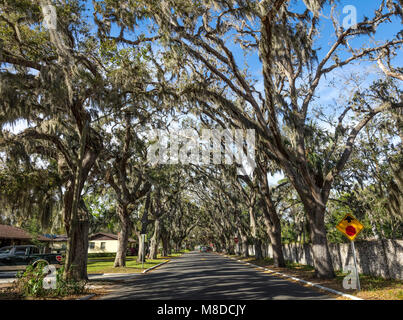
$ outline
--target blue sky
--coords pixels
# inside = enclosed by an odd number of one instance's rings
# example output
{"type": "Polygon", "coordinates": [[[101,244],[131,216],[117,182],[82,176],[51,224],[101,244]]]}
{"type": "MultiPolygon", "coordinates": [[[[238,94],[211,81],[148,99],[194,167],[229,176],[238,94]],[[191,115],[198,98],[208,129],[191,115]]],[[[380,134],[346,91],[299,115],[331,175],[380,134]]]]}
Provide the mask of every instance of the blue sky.
{"type": "MultiPolygon", "coordinates": [[[[345,86],[343,76],[347,77],[351,73],[357,73],[364,78],[362,81],[362,86],[367,86],[380,75],[379,70],[375,62],[360,61],[334,72],[321,81],[317,91],[318,97],[314,106],[321,106],[325,112],[337,114],[337,100],[341,94],[345,92],[345,86]],[[340,80],[333,85],[329,85],[330,81],[334,77],[340,80]]],[[[375,12],[379,7],[381,0],[357,0],[353,1],[341,0],[335,12],[339,17],[339,23],[342,24],[343,20],[349,12],[343,13],[343,8],[353,5],[356,9],[358,23],[366,17],[372,18],[375,12]]],[[[320,29],[320,33],[315,46],[323,49],[318,51],[318,56],[319,60],[325,55],[335,40],[335,36],[332,22],[330,18],[330,7],[326,7],[322,14],[320,29]]],[[[393,38],[402,28],[402,24],[400,20],[394,19],[392,23],[384,24],[378,29],[374,37],[370,38],[366,36],[357,38],[350,43],[357,48],[364,46],[370,45],[378,41],[382,41],[393,38]]],[[[249,72],[258,83],[258,89],[262,91],[262,67],[256,52],[245,57],[242,49],[237,45],[232,45],[231,47],[240,66],[244,66],[245,61],[249,67],[249,72]]],[[[403,54],[399,54],[393,61],[395,66],[403,66],[403,54]]],[[[283,177],[282,173],[278,173],[269,178],[271,185],[283,177]]],[[[305,6],[301,0],[294,0],[294,5],[299,9],[304,10],[305,6]]],[[[141,24],[137,32],[145,32],[146,28],[141,24]]],[[[347,56],[340,51],[339,55],[342,60],[347,56]]],[[[322,124],[328,129],[325,124],[322,124]]]]}
{"type": "MultiPolygon", "coordinates": [[[[381,2],[380,0],[359,0],[351,1],[341,0],[336,11],[340,17],[340,24],[346,15],[343,11],[344,6],[353,5],[357,8],[357,20],[360,21],[366,16],[371,18],[381,2]]],[[[323,48],[318,53],[320,59],[328,50],[334,38],[333,26],[329,17],[330,10],[327,7],[322,14],[326,17],[321,18],[320,34],[316,46],[323,48]]],[[[240,65],[243,66],[245,59],[249,67],[249,72],[256,81],[260,82],[260,89],[262,89],[262,78],[261,65],[257,56],[256,52],[244,58],[243,51],[235,44],[232,48],[240,65]]],[[[364,82],[368,85],[377,77],[376,73],[378,70],[375,63],[371,62],[360,61],[358,65],[357,64],[345,67],[341,71],[337,71],[333,76],[338,77],[345,75],[351,72],[357,71],[361,74],[368,73],[364,82]]],[[[319,98],[316,103],[319,104],[328,105],[329,112],[332,112],[332,103],[344,89],[342,86],[338,87],[333,87],[327,86],[331,77],[323,80],[318,88],[319,98]]],[[[395,19],[393,23],[387,24],[378,29],[375,38],[369,41],[380,41],[388,39],[392,37],[402,29],[402,24],[400,20],[395,19]]],[[[368,45],[368,37],[364,37],[353,40],[352,44],[357,46],[368,45]]],[[[92,0],[87,0],[86,5],[89,21],[92,21],[92,0]]],[[[399,54],[393,61],[395,66],[403,66],[403,54],[399,54]]],[[[305,6],[301,0],[294,0],[293,3],[299,9],[303,10],[305,6]]],[[[140,25],[136,33],[146,32],[146,25],[140,25]]],[[[21,124],[16,126],[13,131],[21,130],[25,125],[21,124]]],[[[115,32],[118,29],[114,28],[115,32]]]]}
{"type": "MultiPolygon", "coordinates": [[[[333,87],[329,85],[330,77],[322,81],[318,89],[319,98],[316,102],[317,105],[322,105],[329,113],[334,112],[332,104],[336,104],[335,100],[344,90],[342,85],[333,87]]],[[[357,8],[357,20],[361,21],[364,16],[371,18],[374,12],[379,6],[380,0],[362,0],[348,1],[344,0],[339,2],[338,11],[341,23],[346,14],[342,13],[344,6],[353,5],[357,8]]],[[[368,62],[362,61],[358,64],[345,67],[340,71],[338,71],[332,76],[341,78],[351,72],[358,72],[365,77],[364,85],[370,84],[378,75],[379,70],[373,62],[368,62]]],[[[232,47],[239,63],[242,67],[245,59],[249,67],[249,72],[258,83],[260,82],[260,89],[262,89],[262,84],[261,65],[256,53],[249,55],[245,58],[242,49],[234,45],[232,47]]],[[[319,59],[327,52],[334,38],[333,26],[329,18],[322,18],[321,32],[316,45],[322,49],[319,53],[319,59]]],[[[374,39],[369,41],[382,41],[391,38],[402,29],[402,24],[400,20],[395,19],[392,23],[386,24],[379,29],[374,39]]],[[[15,132],[17,132],[26,128],[26,123],[23,120],[12,127],[6,125],[6,129],[10,129],[15,132]]],[[[403,56],[402,51],[393,61],[395,66],[403,67],[403,56]]],[[[269,176],[270,184],[274,184],[284,176],[280,173],[277,173],[273,176],[269,176]]],[[[365,41],[358,39],[352,42],[356,46],[368,45],[368,37],[364,37],[365,41]]],[[[86,6],[88,10],[89,17],[88,21],[92,21],[92,1],[88,0],[86,6]]],[[[304,9],[303,1],[299,0],[294,2],[298,8],[304,9]]],[[[146,25],[140,25],[136,33],[146,32],[146,25]]],[[[330,17],[328,7],[324,12],[325,16],[330,17]]]]}
{"type": "MultiPolygon", "coordinates": [[[[339,16],[340,25],[348,14],[343,12],[343,8],[353,5],[356,9],[358,23],[366,17],[371,18],[379,7],[381,0],[339,0],[335,14],[339,16]]],[[[316,43],[316,48],[323,48],[317,52],[320,60],[326,54],[335,39],[332,23],[330,17],[330,7],[326,6],[322,14],[320,29],[321,31],[316,43]]],[[[402,22],[395,18],[392,23],[383,24],[377,31],[373,39],[370,39],[366,36],[357,38],[351,42],[355,47],[366,46],[376,41],[381,41],[392,38],[395,35],[402,29],[402,22]]],[[[247,63],[249,71],[253,78],[259,82],[262,82],[262,67],[256,52],[250,54],[245,57],[243,51],[239,46],[234,44],[231,47],[238,62],[241,67],[247,63]]],[[[327,88],[325,83],[321,83],[319,88],[322,92],[324,101],[328,102],[338,94],[334,89],[327,88]]],[[[358,66],[348,66],[343,68],[345,72],[350,72],[356,70],[369,70],[374,63],[369,63],[364,61],[360,61],[358,66]]],[[[132,36],[135,40],[138,34],[145,33],[149,35],[147,29],[147,24],[153,22],[147,21],[142,23],[136,28],[134,33],[127,34],[128,37],[132,36]]],[[[302,0],[291,0],[292,5],[302,12],[306,7],[302,0]]],[[[403,66],[403,54],[398,55],[393,61],[395,66],[403,66]]],[[[92,0],[87,0],[86,5],[89,15],[90,20],[92,21],[92,0]]],[[[375,74],[368,76],[367,83],[369,83],[377,77],[375,74]]],[[[112,31],[116,33],[121,30],[112,25],[112,31]]],[[[339,52],[340,58],[347,57],[341,52],[339,52]]],[[[371,74],[377,68],[372,68],[371,74]]]]}

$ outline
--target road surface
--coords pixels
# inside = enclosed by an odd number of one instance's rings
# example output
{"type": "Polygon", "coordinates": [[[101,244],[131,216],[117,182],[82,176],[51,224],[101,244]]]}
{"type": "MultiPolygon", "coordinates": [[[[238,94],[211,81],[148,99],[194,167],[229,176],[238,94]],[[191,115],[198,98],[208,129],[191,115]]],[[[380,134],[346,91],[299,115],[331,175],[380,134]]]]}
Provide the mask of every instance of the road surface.
{"type": "Polygon", "coordinates": [[[113,293],[106,295],[101,299],[152,300],[156,299],[177,300],[277,300],[302,299],[306,300],[319,299],[334,299],[334,298],[318,291],[281,278],[276,277],[236,261],[214,253],[205,253],[193,252],[184,255],[150,272],[128,280],[114,287],[113,293]]]}

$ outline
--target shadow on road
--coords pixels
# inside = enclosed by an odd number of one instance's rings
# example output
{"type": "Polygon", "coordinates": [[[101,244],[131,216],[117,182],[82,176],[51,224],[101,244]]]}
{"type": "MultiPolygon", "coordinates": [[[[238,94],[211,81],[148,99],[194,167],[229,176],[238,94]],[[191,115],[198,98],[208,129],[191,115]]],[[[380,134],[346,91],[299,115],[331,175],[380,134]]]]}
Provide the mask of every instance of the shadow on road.
{"type": "Polygon", "coordinates": [[[331,297],[311,289],[292,282],[269,275],[250,267],[213,253],[204,253],[192,252],[161,267],[150,273],[126,282],[117,289],[115,293],[104,297],[108,299],[127,299],[146,300],[153,299],[196,300],[225,300],[232,299],[241,300],[294,299],[331,299],[331,297]]]}

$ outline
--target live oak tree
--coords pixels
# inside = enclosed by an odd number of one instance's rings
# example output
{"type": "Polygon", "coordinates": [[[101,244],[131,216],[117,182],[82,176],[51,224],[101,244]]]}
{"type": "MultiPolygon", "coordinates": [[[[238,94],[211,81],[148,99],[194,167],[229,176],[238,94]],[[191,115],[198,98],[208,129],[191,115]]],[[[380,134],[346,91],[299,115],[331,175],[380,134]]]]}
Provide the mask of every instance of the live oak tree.
{"type": "Polygon", "coordinates": [[[63,218],[66,231],[69,237],[65,264],[65,278],[87,279],[86,269],[88,244],[88,214],[81,197],[81,191],[102,147],[101,137],[91,126],[92,116],[109,104],[102,98],[105,90],[101,59],[97,55],[98,49],[94,40],[88,32],[87,26],[81,16],[83,8],[78,1],[71,1],[63,7],[57,7],[57,29],[45,29],[42,23],[43,18],[41,7],[38,3],[29,1],[14,2],[2,1],[0,14],[1,40],[0,54],[1,72],[1,104],[2,124],[19,119],[27,119],[29,126],[12,138],[23,143],[35,145],[33,153],[40,154],[53,158],[58,164],[60,174],[64,181],[63,208],[63,218]]]}
{"type": "Polygon", "coordinates": [[[183,241],[197,224],[199,215],[198,209],[193,202],[190,202],[186,194],[186,190],[191,182],[188,170],[178,165],[158,165],[158,177],[154,176],[155,181],[154,190],[151,194],[152,200],[151,210],[149,219],[154,222],[154,227],[153,234],[150,241],[150,249],[149,258],[154,259],[157,257],[160,240],[162,240],[164,254],[168,254],[167,250],[170,245],[169,243],[173,242],[176,251],[180,251],[183,241]]]}
{"type": "Polygon", "coordinates": [[[201,214],[200,209],[195,202],[189,200],[184,194],[178,203],[178,207],[174,216],[173,219],[170,219],[172,228],[172,239],[175,246],[175,251],[181,251],[183,243],[185,239],[189,239],[191,233],[199,224],[201,218],[202,212],[201,214]]]}
{"type": "MultiPolygon", "coordinates": [[[[281,226],[279,216],[274,204],[272,197],[272,191],[268,181],[268,174],[273,171],[273,162],[267,160],[267,156],[261,151],[266,147],[258,137],[256,140],[255,153],[256,163],[253,175],[252,177],[248,176],[242,167],[238,163],[238,169],[245,174],[237,175],[232,168],[227,166],[222,167],[223,176],[228,183],[232,184],[236,182],[241,191],[241,196],[249,206],[250,226],[253,239],[255,243],[255,255],[259,260],[263,256],[261,248],[262,241],[257,235],[257,221],[255,215],[256,196],[259,194],[259,208],[261,208],[263,213],[262,217],[265,225],[266,233],[271,243],[273,250],[273,257],[275,266],[284,266],[285,262],[282,250],[281,235],[281,226]],[[249,187],[248,191],[243,190],[244,187],[249,187]]],[[[203,114],[200,114],[200,119],[203,124],[211,127],[214,125],[224,126],[223,121],[229,122],[235,128],[240,130],[244,129],[241,123],[227,118],[218,112],[214,115],[208,111],[208,116],[212,118],[209,121],[203,118],[203,114]]],[[[248,156],[245,149],[236,151],[245,155],[245,161],[248,156]]],[[[232,154],[234,158],[238,155],[232,154]]],[[[225,186],[222,191],[225,192],[225,186]]],[[[246,165],[246,162],[241,165],[246,165]]],[[[209,178],[212,179],[211,175],[209,178]]]]}
{"type": "MultiPolygon", "coordinates": [[[[402,109],[387,111],[375,119],[364,128],[358,137],[359,148],[354,151],[344,173],[342,173],[343,183],[338,187],[343,193],[344,202],[340,201],[344,206],[348,206],[354,212],[369,220],[370,227],[367,233],[381,239],[392,237],[399,237],[399,228],[402,222],[401,212],[403,203],[402,192],[403,188],[402,179],[402,150],[401,146],[402,124],[402,109]]],[[[364,104],[372,103],[376,104],[378,100],[391,100],[396,102],[400,101],[402,92],[398,84],[388,80],[378,80],[367,90],[359,94],[363,98],[360,103],[364,104]]]]}
{"type": "Polygon", "coordinates": [[[25,149],[24,145],[14,140],[10,144],[8,131],[3,131],[0,137],[1,150],[5,151],[4,157],[0,157],[0,199],[2,210],[1,216],[3,222],[7,222],[13,225],[25,227],[35,223],[44,230],[51,232],[56,232],[62,228],[62,221],[60,213],[62,193],[61,188],[63,183],[57,171],[57,163],[53,160],[45,165],[43,157],[33,157],[31,151],[25,149]]]}
{"type": "MultiPolygon", "coordinates": [[[[193,81],[182,89],[182,94],[188,94],[194,101],[199,100],[207,107],[212,104],[216,108],[209,113],[220,112],[227,114],[229,119],[236,119],[255,131],[265,141],[267,157],[281,167],[298,193],[306,211],[310,228],[315,268],[319,277],[334,277],[333,267],[327,243],[324,219],[326,204],[335,179],[345,166],[351,154],[357,134],[377,114],[389,108],[401,107],[401,103],[386,102],[360,113],[360,120],[344,136],[343,142],[344,148],[338,149],[336,163],[326,163],[323,171],[318,171],[310,163],[306,142],[306,127],[319,85],[322,79],[333,71],[360,59],[375,56],[385,49],[396,50],[403,42],[398,34],[394,37],[376,44],[369,43],[363,48],[357,47],[356,38],[367,39],[394,17],[402,18],[401,3],[393,0],[379,2],[379,8],[372,16],[346,28],[340,25],[334,15],[336,4],[332,1],[304,1],[306,8],[301,10],[291,1],[284,0],[262,1],[145,1],[137,8],[126,6],[127,10],[147,11],[159,27],[157,34],[178,58],[178,63],[185,61],[184,52],[188,55],[187,59],[197,61],[198,69],[188,77],[192,79],[203,78],[198,82],[193,81]],[[242,69],[227,38],[234,40],[245,52],[250,51],[257,53],[261,62],[264,92],[260,92],[247,72],[242,69]],[[320,14],[324,6],[333,5],[332,16],[334,42],[326,49],[319,50],[317,36],[322,18],[320,14]],[[283,127],[289,128],[287,134],[283,127]]],[[[345,114],[351,109],[346,109],[340,118],[342,124],[345,114]]]]}
{"type": "MultiPolygon", "coordinates": [[[[0,167],[1,203],[7,206],[7,216],[19,219],[27,214],[31,203],[42,222],[57,214],[56,202],[63,205],[63,221],[69,238],[65,274],[66,278],[86,279],[89,215],[85,194],[99,192],[94,181],[104,180],[114,197],[120,232],[115,266],[124,266],[128,238],[133,231],[139,235],[153,231],[151,256],[155,257],[161,238],[164,254],[168,254],[174,244],[179,248],[186,237],[208,244],[213,242],[219,251],[235,252],[234,236],[239,235],[245,244],[251,239],[257,247],[268,238],[273,246],[275,265],[283,266],[282,240],[294,238],[286,215],[292,215],[292,222],[310,233],[315,267],[319,277],[332,277],[334,273],[327,242],[325,216],[329,217],[328,201],[344,201],[345,193],[338,195],[352,178],[352,186],[363,177],[365,164],[371,165],[371,183],[351,192],[359,204],[376,198],[378,208],[388,199],[385,209],[391,217],[401,212],[401,154],[379,137],[383,134],[402,138],[401,90],[389,81],[378,81],[367,91],[357,91],[350,100],[331,106],[338,109],[333,132],[328,132],[318,125],[319,91],[324,78],[331,78],[338,69],[365,60],[375,62],[387,77],[401,81],[402,70],[392,62],[403,42],[401,30],[384,41],[367,41],[392,20],[402,18],[402,2],[395,0],[380,1],[378,10],[353,26],[341,26],[335,14],[340,8],[337,1],[308,0],[301,2],[282,0],[245,1],[225,0],[144,0],[93,1],[93,20],[84,14],[86,3],[76,0],[64,1],[64,6],[56,5],[57,29],[44,29],[42,7],[35,0],[1,1],[0,8],[0,126],[26,119],[28,125],[16,134],[2,130],[0,138],[0,157],[7,157],[6,166],[0,167]],[[171,120],[189,114],[206,126],[254,129],[257,136],[256,153],[257,166],[253,178],[236,176],[234,167],[218,166],[210,168],[152,166],[145,160],[148,141],[138,128],[152,129],[166,127],[171,120]],[[287,190],[287,197],[279,196],[283,189],[270,187],[268,175],[281,170],[295,190],[287,190]],[[333,43],[325,47],[317,35],[326,21],[322,14],[330,11],[333,43]],[[240,58],[243,52],[260,61],[259,75],[240,58]],[[363,146],[354,151],[357,139],[363,142],[363,146]],[[11,205],[14,200],[18,207],[19,216],[11,205]]],[[[140,241],[139,261],[143,261],[141,247],[145,245],[140,241]]]]}
{"type": "Polygon", "coordinates": [[[145,176],[145,152],[144,143],[137,137],[133,127],[134,127],[132,116],[127,110],[123,116],[122,130],[115,129],[111,138],[109,153],[111,158],[110,165],[105,168],[105,180],[114,189],[117,204],[116,209],[120,224],[120,231],[118,235],[118,250],[115,258],[114,267],[124,267],[126,263],[126,255],[129,238],[133,230],[133,222],[131,216],[133,209],[138,201],[146,195],[150,190],[151,184],[145,176]],[[117,145],[112,141],[118,139],[117,145]]]}
{"type": "Polygon", "coordinates": [[[198,227],[211,228],[215,236],[210,238],[210,242],[214,243],[218,249],[231,254],[235,254],[235,246],[234,237],[241,231],[242,234],[246,234],[249,227],[246,223],[248,219],[242,219],[242,213],[246,208],[241,199],[238,189],[233,182],[225,172],[226,169],[232,171],[233,168],[223,168],[223,165],[218,167],[192,168],[195,174],[192,192],[197,198],[197,205],[202,208],[202,216],[197,223],[198,227]]]}

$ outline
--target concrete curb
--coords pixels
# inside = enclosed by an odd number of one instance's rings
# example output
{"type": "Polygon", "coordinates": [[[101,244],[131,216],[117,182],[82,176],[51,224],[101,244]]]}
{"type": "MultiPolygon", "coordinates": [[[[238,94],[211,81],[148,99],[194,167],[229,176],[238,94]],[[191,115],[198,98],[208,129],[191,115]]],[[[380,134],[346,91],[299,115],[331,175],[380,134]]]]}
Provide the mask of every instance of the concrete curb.
{"type": "Polygon", "coordinates": [[[274,275],[278,275],[284,277],[289,278],[295,281],[300,282],[332,293],[335,294],[348,298],[352,300],[364,300],[364,299],[351,295],[329,288],[323,286],[318,284],[314,283],[301,279],[282,273],[280,273],[270,269],[255,265],[251,263],[227,256],[226,257],[241,263],[246,264],[264,271],[268,271],[272,273],[274,275]]]}
{"type": "Polygon", "coordinates": [[[135,272],[137,273],[113,273],[97,274],[90,277],[89,278],[90,282],[92,280],[107,279],[114,278],[118,278],[125,277],[123,278],[133,277],[140,274],[140,272],[135,272]]]}
{"type": "Polygon", "coordinates": [[[166,261],[151,267],[141,272],[143,273],[147,273],[147,272],[152,270],[160,266],[169,262],[171,260],[168,260],[166,261]]]}

